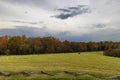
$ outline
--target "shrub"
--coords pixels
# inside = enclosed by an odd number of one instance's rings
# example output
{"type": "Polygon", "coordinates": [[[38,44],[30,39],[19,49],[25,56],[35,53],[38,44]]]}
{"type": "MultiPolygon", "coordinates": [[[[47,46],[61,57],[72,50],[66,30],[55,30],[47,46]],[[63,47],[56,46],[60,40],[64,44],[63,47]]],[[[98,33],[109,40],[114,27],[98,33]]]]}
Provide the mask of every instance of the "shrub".
{"type": "Polygon", "coordinates": [[[104,55],[108,56],[119,57],[120,57],[120,49],[108,49],[110,50],[106,50],[104,53],[104,55]]]}

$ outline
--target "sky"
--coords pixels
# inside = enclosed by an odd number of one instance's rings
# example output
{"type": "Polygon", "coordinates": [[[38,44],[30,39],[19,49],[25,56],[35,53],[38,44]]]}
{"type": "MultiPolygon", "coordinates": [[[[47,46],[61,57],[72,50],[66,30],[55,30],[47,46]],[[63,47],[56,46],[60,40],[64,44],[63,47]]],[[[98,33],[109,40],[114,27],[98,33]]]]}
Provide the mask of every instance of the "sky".
{"type": "Polygon", "coordinates": [[[0,36],[7,35],[13,36],[18,35],[25,35],[29,37],[43,37],[52,36],[57,38],[61,40],[78,41],[120,41],[120,0],[0,0],[0,36]]]}

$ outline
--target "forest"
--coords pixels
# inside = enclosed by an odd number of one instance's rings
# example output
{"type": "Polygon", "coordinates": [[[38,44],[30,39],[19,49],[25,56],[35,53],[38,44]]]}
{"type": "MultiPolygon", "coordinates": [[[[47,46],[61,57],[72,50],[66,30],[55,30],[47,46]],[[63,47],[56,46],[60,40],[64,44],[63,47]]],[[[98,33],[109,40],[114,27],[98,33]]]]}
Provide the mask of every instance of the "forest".
{"type": "Polygon", "coordinates": [[[0,55],[22,55],[33,54],[37,54],[54,53],[60,53],[75,52],[79,52],[96,51],[104,51],[110,49],[115,49],[120,47],[120,42],[105,41],[97,42],[89,41],[91,42],[74,42],[66,40],[62,41],[53,37],[49,36],[50,37],[26,37],[25,35],[21,36],[9,36],[5,35],[7,36],[1,36],[0,39],[0,55]]]}

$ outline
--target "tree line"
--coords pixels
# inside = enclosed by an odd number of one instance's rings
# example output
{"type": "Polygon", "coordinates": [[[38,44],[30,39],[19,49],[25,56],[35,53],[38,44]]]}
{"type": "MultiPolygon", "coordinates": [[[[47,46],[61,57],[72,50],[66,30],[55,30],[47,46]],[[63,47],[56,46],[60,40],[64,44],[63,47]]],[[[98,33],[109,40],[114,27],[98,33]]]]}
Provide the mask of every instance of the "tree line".
{"type": "Polygon", "coordinates": [[[60,40],[50,36],[51,37],[27,37],[23,35],[24,36],[1,36],[0,39],[0,54],[3,55],[20,55],[33,54],[37,54],[54,53],[62,53],[73,52],[77,52],[94,51],[104,51],[110,49],[115,49],[120,47],[120,42],[105,41],[97,42],[73,42],[65,40],[66,41],[60,41],[60,40]]]}

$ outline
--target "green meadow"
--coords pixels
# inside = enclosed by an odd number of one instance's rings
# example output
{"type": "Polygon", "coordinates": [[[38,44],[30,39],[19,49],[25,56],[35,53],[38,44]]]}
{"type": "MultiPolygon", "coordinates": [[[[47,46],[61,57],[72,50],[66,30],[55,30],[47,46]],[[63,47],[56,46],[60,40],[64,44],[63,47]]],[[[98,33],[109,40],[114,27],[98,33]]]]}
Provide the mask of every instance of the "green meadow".
{"type": "Polygon", "coordinates": [[[81,54],[76,53],[56,54],[50,54],[32,55],[25,55],[17,56],[19,55],[7,56],[0,56],[0,71],[3,72],[13,73],[15,72],[26,71],[31,72],[44,71],[50,74],[52,74],[55,76],[50,76],[42,74],[37,74],[30,76],[19,75],[5,76],[0,76],[0,80],[106,80],[107,78],[108,77],[116,75],[120,75],[120,59],[115,57],[104,56],[103,53],[104,52],[81,52],[81,54]],[[77,76],[72,75],[68,74],[65,74],[64,71],[74,72],[79,73],[85,73],[85,75],[77,76]]]}

